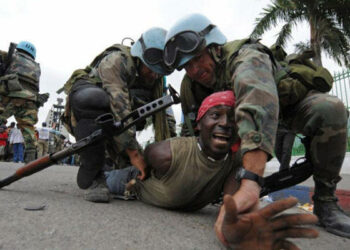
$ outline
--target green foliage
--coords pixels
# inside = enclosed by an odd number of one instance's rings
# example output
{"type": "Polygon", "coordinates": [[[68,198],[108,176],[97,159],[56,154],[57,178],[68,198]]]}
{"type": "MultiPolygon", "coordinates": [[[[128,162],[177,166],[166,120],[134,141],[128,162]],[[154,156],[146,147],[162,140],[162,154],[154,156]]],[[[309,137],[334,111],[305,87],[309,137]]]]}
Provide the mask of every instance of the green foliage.
{"type": "Polygon", "coordinates": [[[349,40],[350,38],[350,16],[348,12],[350,9],[350,0],[272,0],[270,4],[264,9],[260,17],[256,19],[256,25],[250,36],[253,38],[258,38],[271,28],[281,22],[285,23],[284,24],[276,39],[276,44],[283,47],[292,37],[291,29],[303,21],[309,22],[310,28],[310,40],[303,43],[303,47],[299,44],[296,46],[299,53],[301,48],[314,50],[315,54],[315,63],[322,66],[321,55],[321,50],[323,51],[340,65],[350,66],[350,59],[348,55],[350,50],[349,40]]]}

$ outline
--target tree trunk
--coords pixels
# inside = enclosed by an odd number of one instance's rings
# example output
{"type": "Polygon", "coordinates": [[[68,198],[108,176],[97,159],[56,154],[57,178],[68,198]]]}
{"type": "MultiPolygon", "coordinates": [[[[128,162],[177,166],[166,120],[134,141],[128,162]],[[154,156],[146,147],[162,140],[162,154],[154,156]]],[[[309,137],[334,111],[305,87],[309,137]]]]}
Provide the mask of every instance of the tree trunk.
{"type": "Polygon", "coordinates": [[[317,28],[317,21],[311,17],[310,17],[309,21],[310,25],[310,45],[312,50],[314,51],[315,55],[313,58],[313,62],[318,66],[322,66],[321,52],[320,43],[320,37],[317,28]]]}

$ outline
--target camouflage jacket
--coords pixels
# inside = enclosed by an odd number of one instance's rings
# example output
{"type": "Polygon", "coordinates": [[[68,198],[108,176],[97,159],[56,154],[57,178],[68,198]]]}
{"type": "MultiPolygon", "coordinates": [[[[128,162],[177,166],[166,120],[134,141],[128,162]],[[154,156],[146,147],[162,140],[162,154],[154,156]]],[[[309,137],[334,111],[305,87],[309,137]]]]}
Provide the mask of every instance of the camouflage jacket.
{"type": "MultiPolygon", "coordinates": [[[[11,62],[9,64],[4,74],[0,79],[2,84],[6,84],[7,93],[2,93],[7,96],[12,97],[21,98],[34,101],[37,101],[37,97],[39,92],[39,81],[41,73],[40,65],[34,61],[31,57],[21,52],[15,51],[12,56],[11,62]]],[[[7,52],[1,52],[1,56],[4,62],[7,57],[7,52]]]]}
{"type": "MultiPolygon", "coordinates": [[[[158,80],[153,83],[152,86],[145,84],[139,76],[137,69],[137,59],[133,58],[130,53],[130,48],[122,45],[114,45],[96,57],[94,61],[86,68],[89,72],[79,76],[74,80],[83,79],[89,81],[93,84],[99,84],[107,92],[110,98],[110,108],[115,120],[117,121],[124,118],[136,108],[162,96],[163,94],[163,80],[158,80]],[[135,95],[142,96],[141,98],[135,98],[135,95]]],[[[138,144],[136,140],[136,134],[135,127],[132,127],[122,134],[113,138],[117,153],[123,151],[127,148],[132,149],[138,149],[138,144]]],[[[159,118],[163,120],[158,113],[155,116],[155,122],[159,118]]],[[[70,87],[66,88],[69,92],[70,87]]],[[[143,127],[141,123],[141,130],[143,127]]]]}
{"type": "Polygon", "coordinates": [[[181,100],[183,113],[192,119],[196,117],[200,104],[205,97],[214,92],[231,89],[234,91],[236,99],[235,118],[238,128],[237,135],[241,140],[241,147],[242,153],[256,149],[260,149],[272,156],[277,127],[279,110],[277,89],[274,79],[274,65],[266,47],[259,43],[246,39],[229,42],[221,47],[220,53],[213,48],[210,51],[216,64],[216,82],[213,90],[204,87],[199,83],[192,81],[186,74],[181,84],[181,100]]]}

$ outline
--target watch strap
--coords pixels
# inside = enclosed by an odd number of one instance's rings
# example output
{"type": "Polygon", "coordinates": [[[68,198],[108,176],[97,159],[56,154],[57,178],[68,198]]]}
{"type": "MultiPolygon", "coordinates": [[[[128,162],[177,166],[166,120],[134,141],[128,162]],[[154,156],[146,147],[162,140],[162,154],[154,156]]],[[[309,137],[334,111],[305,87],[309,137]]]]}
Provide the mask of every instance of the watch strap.
{"type": "Polygon", "coordinates": [[[250,171],[245,169],[242,167],[239,171],[239,180],[244,179],[248,179],[254,181],[261,187],[263,187],[264,183],[264,178],[250,171]]]}

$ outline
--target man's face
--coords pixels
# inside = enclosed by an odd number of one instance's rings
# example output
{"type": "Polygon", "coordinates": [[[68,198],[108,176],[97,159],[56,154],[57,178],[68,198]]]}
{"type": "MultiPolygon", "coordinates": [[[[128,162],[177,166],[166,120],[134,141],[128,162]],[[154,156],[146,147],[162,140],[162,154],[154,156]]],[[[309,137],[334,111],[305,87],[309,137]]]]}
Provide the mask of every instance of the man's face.
{"type": "Polygon", "coordinates": [[[217,160],[221,159],[229,152],[231,145],[233,141],[234,123],[234,112],[233,107],[222,105],[210,108],[205,115],[201,119],[198,124],[198,128],[200,131],[199,142],[205,154],[217,160]]]}
{"type": "Polygon", "coordinates": [[[141,63],[139,72],[140,76],[144,81],[144,82],[148,84],[152,84],[153,82],[161,77],[162,76],[154,72],[145,65],[142,63],[141,63]]]}
{"type": "Polygon", "coordinates": [[[188,76],[193,80],[203,85],[208,88],[213,88],[213,86],[216,80],[215,73],[215,63],[209,52],[207,48],[203,50],[197,55],[188,62],[185,65],[184,69],[185,69],[188,76]]]}

